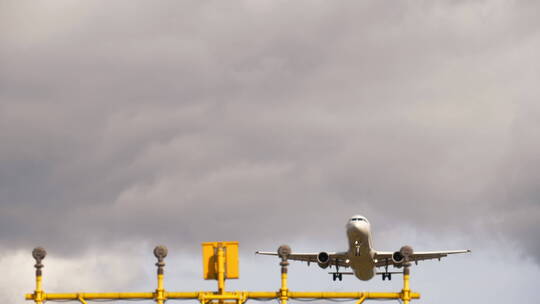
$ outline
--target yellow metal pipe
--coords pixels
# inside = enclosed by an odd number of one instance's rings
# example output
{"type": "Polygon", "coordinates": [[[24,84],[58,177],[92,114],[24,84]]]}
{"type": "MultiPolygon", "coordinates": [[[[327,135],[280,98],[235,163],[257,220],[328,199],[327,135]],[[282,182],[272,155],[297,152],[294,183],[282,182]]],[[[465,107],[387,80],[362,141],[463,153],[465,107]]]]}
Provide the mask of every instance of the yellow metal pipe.
{"type": "MultiPolygon", "coordinates": [[[[102,300],[108,299],[112,300],[119,299],[154,299],[154,293],[150,292],[123,292],[121,293],[43,293],[43,301],[48,300],[78,300],[79,295],[80,296],[87,300],[104,299],[102,300]]],[[[35,294],[26,294],[25,297],[26,300],[35,300],[35,294]]]]}
{"type": "Polygon", "coordinates": [[[261,299],[274,298],[278,298],[280,294],[280,292],[272,292],[258,291],[254,291],[252,292],[246,292],[248,298],[253,299],[261,299]]]}
{"type": "Polygon", "coordinates": [[[165,292],[167,299],[198,299],[200,294],[204,293],[206,292],[165,292]]]}
{"type": "Polygon", "coordinates": [[[79,294],[78,296],[78,300],[83,304],[87,304],[87,303],[83,297],[81,297],[83,296],[79,294]]]}
{"type": "Polygon", "coordinates": [[[286,269],[285,271],[282,270],[281,276],[281,280],[280,299],[280,303],[283,304],[287,304],[288,296],[287,277],[287,273],[286,269]]]}
{"type": "Polygon", "coordinates": [[[311,298],[328,299],[332,298],[353,299],[359,299],[363,297],[375,299],[376,298],[384,298],[395,299],[400,297],[400,293],[384,292],[294,292],[290,291],[289,294],[289,298],[311,298]]]}
{"type": "Polygon", "coordinates": [[[218,273],[218,291],[219,293],[223,293],[225,288],[225,261],[223,245],[222,247],[220,243],[217,249],[217,253],[218,273]]]}
{"type": "Polygon", "coordinates": [[[165,299],[165,294],[163,284],[163,274],[158,274],[157,277],[157,286],[155,299],[157,304],[163,304],[166,298],[165,299]]]}
{"type": "Polygon", "coordinates": [[[281,273],[281,290],[287,290],[288,288],[287,280],[288,278],[287,272],[283,272],[285,273],[281,273]]]}
{"type": "Polygon", "coordinates": [[[401,300],[403,301],[403,304],[409,304],[409,302],[411,299],[411,293],[409,283],[409,274],[406,274],[406,272],[403,276],[403,287],[401,300]]]}
{"type": "Polygon", "coordinates": [[[163,284],[164,280],[164,275],[162,274],[158,274],[157,277],[157,289],[159,290],[163,290],[164,288],[163,284]]]}
{"type": "MultiPolygon", "coordinates": [[[[123,292],[119,293],[42,293],[42,301],[49,300],[78,300],[79,296],[87,300],[104,299],[108,299],[112,300],[119,299],[154,299],[155,294],[151,292],[123,292]]],[[[312,298],[327,299],[336,298],[347,299],[359,299],[363,297],[367,299],[398,299],[402,297],[403,293],[383,292],[299,292],[289,291],[287,294],[288,298],[312,298]]],[[[281,295],[281,291],[276,292],[268,291],[238,292],[227,292],[223,294],[219,294],[209,291],[202,291],[198,292],[164,292],[164,297],[168,299],[198,299],[202,294],[206,297],[211,297],[217,299],[233,299],[241,294],[250,299],[279,298],[281,295]]],[[[409,292],[410,299],[419,299],[421,294],[414,292],[409,292]]],[[[36,294],[25,294],[25,300],[36,300],[36,294]]]]}
{"type": "MultiPolygon", "coordinates": [[[[154,299],[155,294],[151,292],[120,292],[118,293],[42,293],[42,301],[49,300],[77,300],[81,297],[87,300],[106,299],[112,300],[121,299],[154,299]]],[[[381,292],[299,292],[289,291],[287,295],[290,298],[310,298],[329,299],[333,298],[350,299],[359,299],[363,297],[367,299],[397,299],[401,298],[403,293],[381,292]]],[[[213,297],[216,299],[234,299],[243,293],[247,299],[279,298],[282,292],[268,291],[238,292],[227,292],[223,294],[219,294],[209,291],[200,291],[198,292],[164,292],[164,296],[168,299],[197,299],[202,295],[209,297],[213,297]]],[[[25,300],[36,300],[36,294],[25,294],[25,300]]],[[[421,294],[414,292],[410,292],[410,299],[419,299],[421,294]]]]}
{"type": "Polygon", "coordinates": [[[229,300],[241,298],[245,297],[245,294],[241,292],[235,293],[230,293],[218,294],[210,292],[206,292],[208,293],[200,293],[198,298],[210,299],[221,300],[229,300]]]}
{"type": "Polygon", "coordinates": [[[361,304],[365,301],[366,297],[365,293],[360,299],[357,299],[359,300],[355,303],[357,304],[361,304]]]}
{"type": "MultiPolygon", "coordinates": [[[[110,300],[143,299],[155,299],[155,293],[149,292],[110,292],[106,293],[40,293],[40,299],[36,293],[24,295],[26,300],[33,300],[38,303],[36,300],[42,301],[53,300],[67,300],[80,301],[80,298],[87,300],[110,300]]],[[[266,299],[275,298],[280,299],[282,295],[282,291],[228,292],[221,294],[209,291],[191,292],[165,292],[164,290],[163,295],[165,299],[199,299],[208,302],[208,300],[237,300],[241,302],[250,299],[266,299]]],[[[301,292],[287,291],[287,299],[312,299],[363,299],[404,299],[404,293],[390,292],[327,292],[299,291],[301,292]]],[[[412,299],[419,299],[421,294],[409,291],[408,301],[412,299]]]]}
{"type": "Polygon", "coordinates": [[[36,275],[36,284],[35,295],[34,300],[36,304],[42,304],[44,300],[43,297],[42,280],[42,276],[40,275],[36,275]]]}
{"type": "Polygon", "coordinates": [[[40,275],[36,276],[36,290],[37,292],[41,292],[42,290],[42,277],[43,276],[40,275]]]}

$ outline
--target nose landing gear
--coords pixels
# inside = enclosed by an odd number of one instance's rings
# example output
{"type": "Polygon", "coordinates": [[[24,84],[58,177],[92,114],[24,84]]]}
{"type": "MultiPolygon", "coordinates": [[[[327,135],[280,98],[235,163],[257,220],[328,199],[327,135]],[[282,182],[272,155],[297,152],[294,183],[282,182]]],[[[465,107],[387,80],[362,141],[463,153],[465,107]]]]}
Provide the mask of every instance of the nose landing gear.
{"type": "Polygon", "coordinates": [[[389,260],[387,259],[385,259],[385,271],[381,274],[382,276],[382,280],[385,281],[387,277],[389,281],[390,281],[392,277],[392,273],[388,272],[389,260]]]}
{"type": "Polygon", "coordinates": [[[355,244],[354,248],[355,246],[354,251],[354,255],[356,256],[360,256],[360,251],[361,243],[360,243],[357,241],[355,241],[354,246],[355,244]]]}

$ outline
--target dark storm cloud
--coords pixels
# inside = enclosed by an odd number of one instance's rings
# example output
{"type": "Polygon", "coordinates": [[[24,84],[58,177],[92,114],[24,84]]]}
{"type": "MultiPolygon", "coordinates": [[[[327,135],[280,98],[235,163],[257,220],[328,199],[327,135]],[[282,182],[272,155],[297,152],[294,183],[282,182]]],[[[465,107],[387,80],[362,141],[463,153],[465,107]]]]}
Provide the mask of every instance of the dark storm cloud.
{"type": "Polygon", "coordinates": [[[163,2],[159,5],[130,1],[79,3],[68,1],[51,4],[3,3],[0,86],[0,204],[0,246],[5,248],[46,244],[64,251],[83,240],[94,247],[117,240],[158,240],[170,244],[221,238],[236,239],[251,247],[275,243],[275,238],[326,237],[342,233],[342,226],[321,229],[325,223],[341,223],[352,213],[365,213],[383,231],[396,223],[453,235],[472,230],[471,238],[479,240],[495,231],[516,242],[522,250],[538,252],[539,183],[539,161],[537,92],[539,35],[533,4],[483,1],[445,4],[317,2],[299,3],[191,3],[163,2]]]}

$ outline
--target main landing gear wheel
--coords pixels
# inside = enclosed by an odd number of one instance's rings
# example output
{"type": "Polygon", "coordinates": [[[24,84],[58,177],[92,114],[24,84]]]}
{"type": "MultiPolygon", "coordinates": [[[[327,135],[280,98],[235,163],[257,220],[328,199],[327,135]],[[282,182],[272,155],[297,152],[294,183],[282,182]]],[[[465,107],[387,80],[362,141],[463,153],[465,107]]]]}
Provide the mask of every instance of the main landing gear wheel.
{"type": "Polygon", "coordinates": [[[391,278],[391,273],[384,273],[382,274],[382,278],[383,282],[387,277],[390,282],[391,278]]]}
{"type": "Polygon", "coordinates": [[[336,280],[342,281],[343,275],[342,273],[333,273],[332,276],[333,281],[337,281],[336,280]]]}

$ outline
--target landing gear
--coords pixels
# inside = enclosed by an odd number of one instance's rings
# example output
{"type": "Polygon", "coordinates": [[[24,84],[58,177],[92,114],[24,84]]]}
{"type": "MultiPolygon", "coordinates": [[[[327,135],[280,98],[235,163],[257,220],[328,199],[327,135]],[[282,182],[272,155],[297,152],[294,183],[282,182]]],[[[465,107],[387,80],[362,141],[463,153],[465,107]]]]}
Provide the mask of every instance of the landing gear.
{"type": "Polygon", "coordinates": [[[338,279],[340,281],[342,281],[343,275],[342,273],[334,273],[332,274],[333,276],[333,281],[336,281],[338,279]]]}
{"type": "Polygon", "coordinates": [[[339,262],[340,262],[337,258],[336,261],[336,265],[335,263],[336,271],[337,272],[333,273],[333,281],[336,281],[336,279],[339,279],[339,281],[342,281],[343,275],[342,273],[339,273],[339,262]]]}
{"type": "Polygon", "coordinates": [[[387,277],[390,282],[391,279],[391,273],[388,272],[388,268],[389,264],[388,261],[389,263],[388,259],[385,259],[385,271],[386,272],[382,273],[382,278],[383,282],[387,277]]]}
{"type": "Polygon", "coordinates": [[[355,250],[354,252],[355,256],[360,256],[360,250],[361,244],[357,241],[355,241],[355,250]]]}

